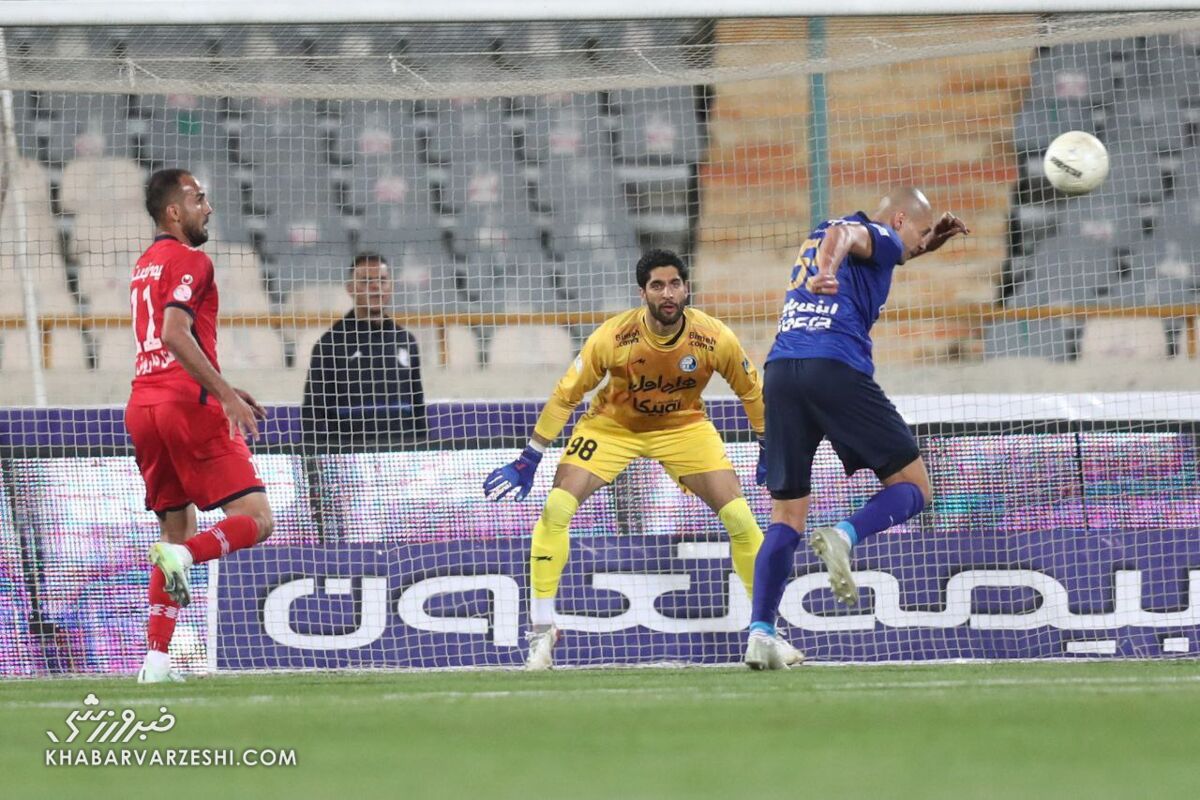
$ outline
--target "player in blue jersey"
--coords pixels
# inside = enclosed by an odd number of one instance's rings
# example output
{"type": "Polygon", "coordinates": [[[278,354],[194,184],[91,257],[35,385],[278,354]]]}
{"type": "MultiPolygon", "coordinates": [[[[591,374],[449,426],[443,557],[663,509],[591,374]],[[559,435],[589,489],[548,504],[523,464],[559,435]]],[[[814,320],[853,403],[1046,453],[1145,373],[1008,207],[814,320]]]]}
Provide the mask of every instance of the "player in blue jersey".
{"type": "Polygon", "coordinates": [[[784,664],[774,644],[774,622],[809,510],[812,461],[820,441],[828,436],[848,475],[867,467],[874,471],[884,487],[859,510],[833,527],[816,528],[807,539],[812,550],[826,563],[835,597],[848,605],[858,601],[850,565],[850,552],[859,541],[919,514],[931,498],[930,481],[913,434],[873,378],[872,344],[869,333],[886,303],[895,267],[937,249],[956,235],[970,232],[961,220],[948,212],[936,220],[925,194],[911,187],[888,193],[872,216],[861,213],[819,224],[803,245],[794,267],[774,343],[766,361],[765,376],[767,486],[773,498],[772,519],[755,561],[752,624],[744,663],[754,669],[780,669],[784,664]]]}

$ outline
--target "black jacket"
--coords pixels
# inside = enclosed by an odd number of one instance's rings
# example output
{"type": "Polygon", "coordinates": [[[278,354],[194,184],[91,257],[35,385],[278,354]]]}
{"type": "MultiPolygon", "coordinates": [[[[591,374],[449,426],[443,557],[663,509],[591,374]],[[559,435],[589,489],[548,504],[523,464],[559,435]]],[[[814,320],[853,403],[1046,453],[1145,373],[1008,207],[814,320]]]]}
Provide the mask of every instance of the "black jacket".
{"type": "Polygon", "coordinates": [[[417,342],[412,335],[389,318],[377,324],[361,320],[351,311],[324,334],[314,347],[304,390],[302,421],[305,442],[312,444],[388,443],[425,437],[428,429],[417,342]]]}

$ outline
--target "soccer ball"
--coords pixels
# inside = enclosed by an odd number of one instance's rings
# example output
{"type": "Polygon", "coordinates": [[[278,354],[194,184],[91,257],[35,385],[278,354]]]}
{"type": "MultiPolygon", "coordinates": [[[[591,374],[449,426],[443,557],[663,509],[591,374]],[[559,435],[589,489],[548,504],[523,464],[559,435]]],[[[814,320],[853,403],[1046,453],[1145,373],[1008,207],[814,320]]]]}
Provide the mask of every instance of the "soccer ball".
{"type": "Polygon", "coordinates": [[[1059,191],[1071,195],[1083,194],[1092,191],[1104,181],[1109,169],[1108,153],[1103,143],[1093,135],[1082,131],[1074,130],[1059,135],[1047,148],[1043,162],[1044,173],[1049,182],[1059,191]]]}

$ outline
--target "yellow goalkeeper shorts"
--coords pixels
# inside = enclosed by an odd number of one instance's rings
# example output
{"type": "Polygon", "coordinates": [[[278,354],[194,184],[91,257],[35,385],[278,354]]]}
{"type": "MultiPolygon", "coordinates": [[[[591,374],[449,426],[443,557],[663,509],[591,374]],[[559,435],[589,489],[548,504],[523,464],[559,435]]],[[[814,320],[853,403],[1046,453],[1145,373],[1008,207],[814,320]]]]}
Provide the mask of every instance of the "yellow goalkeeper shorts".
{"type": "Polygon", "coordinates": [[[582,418],[569,436],[560,462],[581,468],[610,484],[635,458],[643,457],[658,461],[676,482],[684,476],[734,468],[727,457],[723,441],[711,421],[705,420],[682,427],[660,431],[632,432],[603,414],[582,418]]]}

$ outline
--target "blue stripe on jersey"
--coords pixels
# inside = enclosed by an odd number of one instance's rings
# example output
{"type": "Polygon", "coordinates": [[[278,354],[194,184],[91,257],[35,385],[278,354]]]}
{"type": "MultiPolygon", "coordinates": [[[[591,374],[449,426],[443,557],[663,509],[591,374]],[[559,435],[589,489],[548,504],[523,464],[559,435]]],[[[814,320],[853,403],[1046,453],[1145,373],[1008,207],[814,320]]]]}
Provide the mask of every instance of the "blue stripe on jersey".
{"type": "Polygon", "coordinates": [[[840,361],[868,375],[873,375],[872,344],[869,333],[884,307],[890,288],[894,269],[903,258],[903,247],[896,231],[889,226],[871,221],[861,210],[853,215],[821,223],[803,244],[792,273],[774,344],[765,362],[781,359],[826,358],[840,361]],[[872,256],[866,260],[847,255],[837,271],[839,290],[837,295],[815,295],[804,287],[807,278],[817,274],[816,252],[829,227],[851,223],[863,224],[870,233],[873,245],[872,256]]]}

